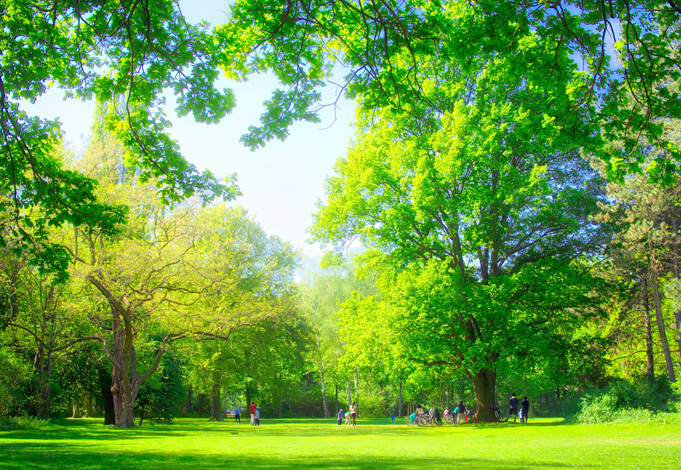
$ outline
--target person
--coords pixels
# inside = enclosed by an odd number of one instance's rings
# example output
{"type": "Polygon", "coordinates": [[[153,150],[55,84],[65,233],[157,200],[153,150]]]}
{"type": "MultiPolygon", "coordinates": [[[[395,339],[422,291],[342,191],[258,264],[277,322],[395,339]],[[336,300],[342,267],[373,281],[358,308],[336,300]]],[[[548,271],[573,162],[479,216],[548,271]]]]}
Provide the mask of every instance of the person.
{"type": "Polygon", "coordinates": [[[338,425],[342,425],[343,417],[344,417],[344,413],[343,409],[340,409],[337,416],[338,420],[338,425]]]}
{"type": "Polygon", "coordinates": [[[347,411],[345,414],[345,424],[349,426],[351,423],[351,415],[352,415],[351,411],[347,411]]]}
{"type": "Polygon", "coordinates": [[[241,423],[240,422],[240,410],[238,406],[236,406],[234,412],[235,418],[235,422],[241,423]]]}
{"type": "Polygon", "coordinates": [[[460,401],[457,407],[457,410],[455,410],[457,414],[457,422],[458,424],[462,424],[466,419],[466,408],[463,402],[464,401],[460,401]]]}
{"type": "Polygon", "coordinates": [[[524,396],[523,402],[521,403],[521,407],[522,415],[521,422],[527,423],[527,422],[529,415],[529,408],[530,404],[527,397],[528,396],[524,396]]]}
{"type": "Polygon", "coordinates": [[[260,407],[256,407],[255,416],[255,425],[258,426],[259,426],[260,422],[260,407]]]}
{"type": "Polygon", "coordinates": [[[517,395],[513,392],[509,401],[509,414],[506,420],[507,422],[510,418],[512,414],[513,415],[514,421],[515,424],[518,412],[518,400],[515,395],[517,395]]]}
{"type": "Polygon", "coordinates": [[[391,422],[394,423],[396,419],[394,411],[395,410],[391,410],[391,422]]]}
{"type": "Polygon", "coordinates": [[[431,407],[428,413],[428,421],[431,425],[434,421],[434,410],[432,406],[431,407]]]}
{"type": "Polygon", "coordinates": [[[451,413],[448,406],[447,405],[444,411],[444,417],[446,423],[449,416],[451,413]]]}
{"type": "Polygon", "coordinates": [[[251,426],[253,426],[255,425],[255,421],[256,407],[255,401],[252,401],[251,406],[251,415],[250,413],[251,426]]]}
{"type": "Polygon", "coordinates": [[[352,425],[356,427],[357,408],[356,402],[353,401],[351,407],[350,405],[350,409],[352,420],[352,425]]]}
{"type": "Polygon", "coordinates": [[[439,425],[442,425],[442,422],[440,414],[439,408],[436,407],[434,410],[434,418],[435,422],[439,425]]]}

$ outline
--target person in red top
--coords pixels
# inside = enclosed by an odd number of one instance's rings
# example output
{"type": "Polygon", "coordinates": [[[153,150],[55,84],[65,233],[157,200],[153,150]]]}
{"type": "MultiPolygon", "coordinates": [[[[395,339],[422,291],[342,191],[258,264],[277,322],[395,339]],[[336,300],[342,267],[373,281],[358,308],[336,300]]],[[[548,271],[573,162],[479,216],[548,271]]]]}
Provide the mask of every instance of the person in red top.
{"type": "Polygon", "coordinates": [[[251,406],[251,424],[252,426],[255,425],[256,406],[255,401],[252,401],[251,406]]]}

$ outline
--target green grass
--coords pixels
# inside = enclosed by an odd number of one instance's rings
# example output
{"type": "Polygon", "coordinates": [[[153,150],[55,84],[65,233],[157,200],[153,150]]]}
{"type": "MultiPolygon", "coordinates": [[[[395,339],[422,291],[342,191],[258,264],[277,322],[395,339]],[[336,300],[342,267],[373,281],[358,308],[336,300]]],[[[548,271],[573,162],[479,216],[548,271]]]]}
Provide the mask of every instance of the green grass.
{"type": "Polygon", "coordinates": [[[436,468],[509,469],[542,468],[636,469],[643,468],[675,469],[681,467],[681,425],[646,424],[598,425],[563,424],[556,420],[537,419],[527,425],[512,424],[476,425],[418,428],[401,424],[391,425],[388,420],[359,420],[356,429],[336,425],[333,420],[263,420],[261,427],[255,428],[246,423],[217,422],[195,419],[181,419],[174,425],[151,425],[124,430],[102,425],[100,420],[68,420],[62,425],[53,425],[44,430],[0,431],[0,469],[188,469],[275,468],[411,469],[436,468]]]}

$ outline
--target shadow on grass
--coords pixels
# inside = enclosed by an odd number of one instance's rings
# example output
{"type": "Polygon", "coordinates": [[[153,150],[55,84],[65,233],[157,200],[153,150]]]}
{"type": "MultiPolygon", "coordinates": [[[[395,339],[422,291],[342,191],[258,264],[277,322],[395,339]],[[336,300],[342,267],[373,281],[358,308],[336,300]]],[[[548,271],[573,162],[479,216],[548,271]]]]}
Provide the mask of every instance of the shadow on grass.
{"type": "Polygon", "coordinates": [[[265,469],[315,469],[320,468],[331,469],[335,468],[350,469],[377,469],[390,470],[394,469],[451,468],[516,470],[530,468],[553,468],[574,467],[574,465],[561,462],[539,462],[526,459],[522,461],[500,461],[495,459],[475,458],[459,456],[444,458],[427,458],[420,456],[405,458],[373,456],[369,459],[361,459],[352,455],[325,456],[311,455],[295,458],[271,458],[265,455],[214,456],[185,453],[181,456],[152,452],[132,455],[126,454],[124,447],[119,454],[105,454],[82,449],[74,449],[72,445],[56,443],[16,444],[0,446],[0,466],[3,470],[26,469],[51,469],[58,468],[62,470],[81,469],[129,469],[144,470],[193,468],[205,470],[232,468],[265,469]]]}

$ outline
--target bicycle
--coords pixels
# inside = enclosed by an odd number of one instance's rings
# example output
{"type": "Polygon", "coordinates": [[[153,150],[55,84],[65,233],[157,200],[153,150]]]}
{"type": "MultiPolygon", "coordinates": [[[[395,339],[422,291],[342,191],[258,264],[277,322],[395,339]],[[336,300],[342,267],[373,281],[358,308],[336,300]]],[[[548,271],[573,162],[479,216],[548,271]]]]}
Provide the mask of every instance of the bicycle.
{"type": "Polygon", "coordinates": [[[500,422],[502,421],[502,416],[499,406],[495,405],[493,406],[488,408],[491,413],[493,413],[497,420],[500,422]]]}
{"type": "Polygon", "coordinates": [[[444,423],[447,425],[451,425],[455,424],[455,419],[453,414],[452,413],[448,413],[444,418],[444,423]]]}

